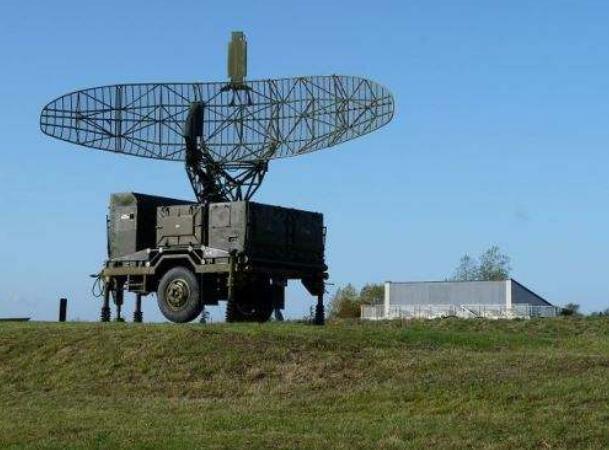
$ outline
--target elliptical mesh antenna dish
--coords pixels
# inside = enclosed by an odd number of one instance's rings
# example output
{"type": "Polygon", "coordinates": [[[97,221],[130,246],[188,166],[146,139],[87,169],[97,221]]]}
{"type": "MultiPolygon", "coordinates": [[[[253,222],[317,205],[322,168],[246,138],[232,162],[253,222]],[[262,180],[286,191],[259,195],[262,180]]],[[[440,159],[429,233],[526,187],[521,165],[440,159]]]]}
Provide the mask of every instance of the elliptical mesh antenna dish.
{"type": "Polygon", "coordinates": [[[247,42],[243,33],[234,31],[229,47],[228,69],[230,82],[148,83],[110,85],[76,91],[57,98],[44,107],[40,120],[41,130],[47,135],[86,147],[140,157],[185,162],[187,173],[198,201],[204,204],[217,201],[247,200],[252,197],[262,182],[270,160],[300,155],[336,145],[371,132],[388,123],[393,117],[394,103],[391,93],[384,87],[367,79],[344,75],[313,76],[249,81],[245,79],[247,72],[247,42]]]}

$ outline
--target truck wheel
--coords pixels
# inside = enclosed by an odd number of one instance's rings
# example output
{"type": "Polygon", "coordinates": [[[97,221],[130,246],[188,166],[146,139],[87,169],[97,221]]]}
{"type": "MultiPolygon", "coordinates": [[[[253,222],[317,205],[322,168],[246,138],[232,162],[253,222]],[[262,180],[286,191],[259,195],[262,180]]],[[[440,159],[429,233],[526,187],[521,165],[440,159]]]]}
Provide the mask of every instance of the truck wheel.
{"type": "Polygon", "coordinates": [[[268,298],[267,298],[264,304],[260,305],[258,305],[256,315],[256,320],[259,322],[266,322],[270,319],[273,312],[273,308],[268,298]]]}
{"type": "Polygon", "coordinates": [[[227,303],[225,319],[227,323],[241,322],[245,320],[237,307],[235,300],[232,300],[227,303]]]}
{"type": "Polygon", "coordinates": [[[244,321],[257,322],[263,323],[269,320],[272,314],[273,309],[271,303],[266,299],[258,299],[255,305],[247,304],[243,305],[237,304],[236,307],[244,321]]]}
{"type": "Polygon", "coordinates": [[[273,311],[272,305],[268,302],[258,302],[255,304],[245,303],[241,303],[234,304],[230,310],[227,307],[227,322],[265,322],[269,320],[273,311]]]}
{"type": "Polygon", "coordinates": [[[227,303],[226,318],[226,322],[265,322],[269,320],[273,311],[273,305],[269,294],[269,290],[263,285],[252,284],[252,285],[239,289],[236,293],[235,299],[227,303]]]}
{"type": "Polygon", "coordinates": [[[162,313],[169,321],[179,323],[185,323],[194,320],[201,312],[203,306],[200,297],[199,285],[195,276],[189,269],[182,267],[175,267],[167,272],[160,280],[157,292],[157,299],[159,307],[162,313]]]}

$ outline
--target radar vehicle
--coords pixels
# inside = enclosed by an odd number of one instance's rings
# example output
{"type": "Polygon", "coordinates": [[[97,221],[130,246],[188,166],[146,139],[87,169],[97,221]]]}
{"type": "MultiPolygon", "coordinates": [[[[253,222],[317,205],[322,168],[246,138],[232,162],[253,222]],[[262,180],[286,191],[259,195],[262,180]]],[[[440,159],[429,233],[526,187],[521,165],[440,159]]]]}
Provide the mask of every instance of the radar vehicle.
{"type": "Polygon", "coordinates": [[[171,322],[190,322],[201,314],[205,307],[225,300],[227,322],[268,320],[274,311],[284,309],[286,284],[290,280],[300,280],[310,294],[316,298],[315,323],[324,324],[323,299],[328,270],[325,260],[325,230],[323,216],[319,213],[257,203],[252,198],[265,177],[271,160],[300,155],[329,147],[371,132],[389,122],[393,116],[394,102],[389,90],[374,82],[360,77],[335,75],[247,81],[247,43],[243,32],[233,32],[228,51],[228,81],[219,82],[145,83],[102,86],[72,92],[50,102],[42,109],[40,124],[42,132],[52,137],[89,148],[121,154],[183,163],[196,200],[183,200],[130,192],[111,194],[107,221],[108,256],[99,275],[103,297],[101,321],[111,320],[111,299],[116,307],[116,317],[120,320],[125,291],[135,293],[135,321],[142,321],[141,298],[155,293],[161,313],[171,322]]]}

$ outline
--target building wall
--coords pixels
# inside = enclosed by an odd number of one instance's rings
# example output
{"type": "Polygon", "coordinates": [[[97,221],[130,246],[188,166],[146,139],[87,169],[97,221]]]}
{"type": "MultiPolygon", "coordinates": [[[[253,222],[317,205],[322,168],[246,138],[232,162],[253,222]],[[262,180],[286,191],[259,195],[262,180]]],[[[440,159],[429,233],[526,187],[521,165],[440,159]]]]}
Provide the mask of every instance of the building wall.
{"type": "Polygon", "coordinates": [[[464,304],[489,305],[506,305],[506,281],[472,282],[411,282],[399,283],[389,282],[386,291],[389,295],[389,305],[460,305],[464,304]]]}
{"type": "Polygon", "coordinates": [[[551,304],[538,295],[516,282],[512,280],[511,285],[512,283],[511,291],[512,289],[512,304],[527,304],[537,306],[551,306],[551,304]]]}

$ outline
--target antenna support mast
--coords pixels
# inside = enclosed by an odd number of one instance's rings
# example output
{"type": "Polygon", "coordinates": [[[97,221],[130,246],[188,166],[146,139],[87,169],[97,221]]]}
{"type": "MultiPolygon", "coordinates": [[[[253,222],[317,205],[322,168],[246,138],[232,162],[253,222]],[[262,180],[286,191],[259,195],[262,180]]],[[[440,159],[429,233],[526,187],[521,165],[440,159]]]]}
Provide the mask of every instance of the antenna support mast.
{"type": "MultiPolygon", "coordinates": [[[[202,101],[191,103],[184,127],[185,155],[186,170],[197,200],[202,204],[227,201],[248,200],[253,196],[260,186],[268,169],[268,160],[233,162],[221,164],[215,161],[207,146],[203,136],[206,104],[202,101]]],[[[221,90],[226,91],[247,91],[248,87],[243,83],[247,72],[247,43],[244,32],[232,32],[232,39],[228,47],[228,75],[231,81],[221,90]]],[[[243,117],[243,110],[239,111],[242,107],[251,107],[251,98],[247,94],[244,99],[234,94],[230,104],[240,112],[237,117],[243,117]],[[240,101],[245,99],[243,106],[240,101]]]]}

